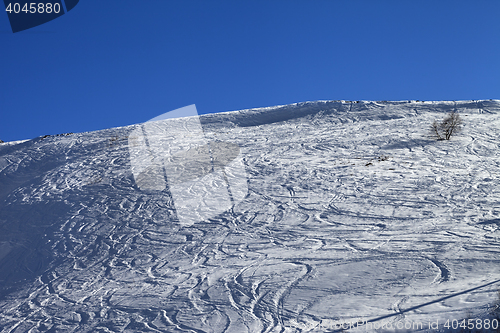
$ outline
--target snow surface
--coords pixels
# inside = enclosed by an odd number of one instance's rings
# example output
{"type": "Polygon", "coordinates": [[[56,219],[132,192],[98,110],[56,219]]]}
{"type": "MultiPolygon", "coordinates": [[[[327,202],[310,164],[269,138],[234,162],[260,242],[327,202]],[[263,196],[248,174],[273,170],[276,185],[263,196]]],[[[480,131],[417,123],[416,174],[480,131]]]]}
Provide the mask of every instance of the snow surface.
{"type": "MultiPolygon", "coordinates": [[[[140,125],[86,133],[41,138],[0,147],[0,332],[337,332],[341,323],[363,322],[349,331],[393,331],[398,323],[422,323],[422,331],[430,330],[427,323],[438,321],[441,329],[446,320],[487,317],[498,302],[500,237],[500,100],[448,102],[373,102],[321,101],[200,116],[204,145],[228,154],[218,170],[225,170],[225,186],[222,180],[188,185],[195,197],[200,191],[212,194],[215,188],[232,189],[230,163],[243,166],[246,186],[237,182],[238,200],[213,216],[197,214],[199,220],[184,224],[179,212],[190,206],[166,186],[141,185],[133,170],[143,171],[150,155],[138,153],[134,160],[131,135],[140,125]],[[434,141],[428,137],[430,123],[455,109],[464,121],[463,131],[449,141],[434,141]]],[[[186,176],[172,186],[213,174],[203,163],[195,177],[186,176]]],[[[182,156],[207,156],[207,150],[193,152],[191,145],[182,156]]],[[[186,137],[172,135],[173,145],[184,146],[186,137]]],[[[166,119],[153,124],[169,126],[176,120],[166,119]]]]}

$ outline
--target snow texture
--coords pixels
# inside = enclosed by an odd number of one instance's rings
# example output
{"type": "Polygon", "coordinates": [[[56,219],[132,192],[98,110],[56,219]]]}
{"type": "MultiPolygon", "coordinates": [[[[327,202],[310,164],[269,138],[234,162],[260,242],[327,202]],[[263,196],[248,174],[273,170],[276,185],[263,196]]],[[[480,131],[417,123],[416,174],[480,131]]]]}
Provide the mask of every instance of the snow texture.
{"type": "Polygon", "coordinates": [[[372,102],[323,101],[166,120],[88,133],[43,137],[23,142],[0,144],[0,332],[338,332],[339,324],[361,322],[353,331],[389,331],[399,323],[423,323],[422,327],[408,331],[431,331],[427,323],[439,321],[440,330],[447,319],[486,318],[498,300],[497,291],[500,285],[500,181],[500,100],[447,102],[372,102]],[[429,139],[431,121],[442,119],[449,111],[459,112],[465,127],[448,142],[429,139]]]}

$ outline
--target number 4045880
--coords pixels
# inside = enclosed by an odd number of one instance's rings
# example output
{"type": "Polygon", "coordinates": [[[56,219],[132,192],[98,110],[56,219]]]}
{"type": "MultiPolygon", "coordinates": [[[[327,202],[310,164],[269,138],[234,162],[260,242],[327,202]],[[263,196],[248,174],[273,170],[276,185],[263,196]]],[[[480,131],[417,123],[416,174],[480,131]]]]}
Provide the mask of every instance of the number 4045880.
{"type": "Polygon", "coordinates": [[[444,325],[445,328],[450,329],[450,328],[455,329],[461,328],[464,329],[471,329],[482,330],[483,328],[487,330],[492,329],[498,329],[499,325],[499,321],[496,319],[491,320],[489,319],[471,319],[459,321],[455,319],[451,321],[448,319],[444,325]]]}
{"type": "Polygon", "coordinates": [[[31,4],[26,3],[22,6],[18,3],[9,3],[6,8],[6,11],[10,13],[14,12],[16,14],[21,12],[34,14],[37,13],[41,14],[45,13],[49,14],[54,13],[59,13],[61,9],[61,5],[58,3],[29,3],[31,4]]]}

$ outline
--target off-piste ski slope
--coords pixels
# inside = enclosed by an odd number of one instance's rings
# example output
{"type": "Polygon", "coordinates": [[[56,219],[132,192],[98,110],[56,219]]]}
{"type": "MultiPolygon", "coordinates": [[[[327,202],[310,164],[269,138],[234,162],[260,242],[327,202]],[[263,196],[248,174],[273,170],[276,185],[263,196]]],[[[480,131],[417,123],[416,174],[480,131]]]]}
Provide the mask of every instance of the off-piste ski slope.
{"type": "MultiPolygon", "coordinates": [[[[232,192],[230,208],[188,223],[176,213],[184,204],[168,186],[137,179],[132,172],[156,163],[145,154],[133,157],[131,133],[139,127],[132,126],[87,133],[44,137],[16,144],[0,144],[0,332],[337,332],[343,323],[362,323],[348,331],[395,332],[397,327],[412,324],[410,331],[436,331],[436,321],[442,331],[447,320],[492,318],[500,284],[500,100],[448,102],[371,102],[321,101],[200,116],[199,121],[209,147],[240,147],[225,163],[238,154],[247,180],[238,195],[232,192]],[[463,131],[448,141],[437,141],[428,137],[430,124],[452,110],[458,112],[464,121],[463,131]]],[[[194,195],[222,185],[214,181],[205,186],[188,185],[194,195]]],[[[182,173],[178,185],[210,174],[211,170],[200,170],[194,178],[182,173]]],[[[170,136],[170,145],[184,145],[187,136],[170,136]]],[[[160,140],[161,131],[148,140],[160,140]]],[[[224,179],[232,176],[226,167],[224,179]]]]}

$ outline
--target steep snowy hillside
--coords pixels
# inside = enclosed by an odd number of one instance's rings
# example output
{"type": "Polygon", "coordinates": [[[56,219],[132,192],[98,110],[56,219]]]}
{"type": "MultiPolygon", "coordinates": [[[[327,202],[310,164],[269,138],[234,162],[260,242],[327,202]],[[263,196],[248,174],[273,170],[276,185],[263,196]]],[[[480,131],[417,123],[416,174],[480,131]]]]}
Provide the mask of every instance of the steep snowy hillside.
{"type": "Polygon", "coordinates": [[[409,331],[444,329],[445,322],[467,318],[492,321],[491,309],[499,302],[497,292],[500,286],[500,101],[428,102],[335,102],[314,102],[201,116],[182,120],[170,119],[140,125],[95,132],[44,137],[16,144],[0,144],[0,331],[10,332],[331,332],[357,321],[361,323],[349,331],[388,331],[413,325],[409,331]],[[449,141],[435,141],[427,137],[430,124],[455,109],[464,121],[463,131],[449,141]]]}

